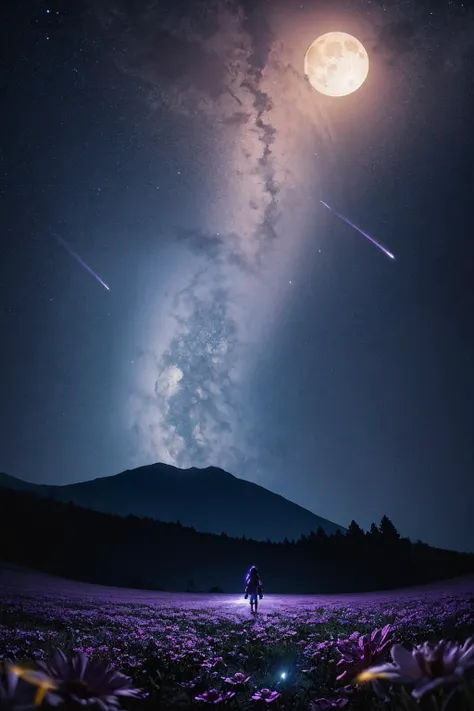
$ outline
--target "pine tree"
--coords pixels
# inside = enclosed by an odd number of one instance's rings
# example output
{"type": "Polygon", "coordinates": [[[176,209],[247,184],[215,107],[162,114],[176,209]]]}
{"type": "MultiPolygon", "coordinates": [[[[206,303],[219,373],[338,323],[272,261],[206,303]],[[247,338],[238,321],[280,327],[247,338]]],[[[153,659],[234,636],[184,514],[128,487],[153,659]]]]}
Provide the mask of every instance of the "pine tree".
{"type": "Polygon", "coordinates": [[[348,528],[347,534],[349,538],[355,541],[363,539],[365,534],[362,528],[357,524],[355,520],[352,520],[348,528]]]}
{"type": "Polygon", "coordinates": [[[369,530],[369,534],[375,539],[376,539],[381,535],[379,529],[375,523],[372,523],[369,530]]]}
{"type": "Polygon", "coordinates": [[[389,541],[396,541],[400,540],[400,535],[392,521],[387,517],[389,516],[384,515],[381,520],[379,528],[380,532],[384,540],[389,541]]]}

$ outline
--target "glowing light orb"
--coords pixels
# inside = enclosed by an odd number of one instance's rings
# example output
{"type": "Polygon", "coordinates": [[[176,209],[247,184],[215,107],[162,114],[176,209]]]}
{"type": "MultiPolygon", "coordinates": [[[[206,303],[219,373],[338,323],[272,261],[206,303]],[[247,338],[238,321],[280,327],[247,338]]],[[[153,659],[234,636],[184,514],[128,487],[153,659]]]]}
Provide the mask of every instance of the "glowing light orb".
{"type": "Polygon", "coordinates": [[[304,60],[304,71],[311,85],[319,92],[332,97],[341,97],[352,93],[361,87],[367,77],[369,69],[369,58],[366,50],[358,39],[344,32],[329,32],[316,39],[307,50],[304,60]]]}

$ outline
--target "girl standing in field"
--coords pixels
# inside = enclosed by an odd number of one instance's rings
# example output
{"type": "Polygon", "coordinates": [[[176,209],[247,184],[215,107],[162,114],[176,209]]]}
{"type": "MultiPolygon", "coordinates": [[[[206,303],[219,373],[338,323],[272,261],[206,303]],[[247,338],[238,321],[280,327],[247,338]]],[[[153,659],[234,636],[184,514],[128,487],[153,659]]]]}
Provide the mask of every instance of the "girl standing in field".
{"type": "Polygon", "coordinates": [[[263,599],[263,589],[259,574],[256,566],[252,566],[249,570],[246,577],[245,598],[246,599],[250,598],[251,613],[258,611],[258,599],[263,599]]]}

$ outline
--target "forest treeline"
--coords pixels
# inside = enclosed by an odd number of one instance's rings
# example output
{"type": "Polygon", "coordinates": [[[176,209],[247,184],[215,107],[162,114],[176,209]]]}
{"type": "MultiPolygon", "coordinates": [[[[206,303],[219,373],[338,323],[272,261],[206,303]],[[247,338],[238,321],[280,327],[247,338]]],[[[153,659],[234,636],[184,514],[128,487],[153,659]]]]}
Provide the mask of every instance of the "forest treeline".
{"type": "Polygon", "coordinates": [[[321,529],[295,541],[263,542],[199,532],[178,523],[165,523],[133,516],[123,517],[102,513],[28,493],[0,488],[0,558],[72,579],[108,585],[172,591],[240,593],[243,588],[243,577],[250,564],[256,564],[260,569],[267,593],[323,593],[379,590],[425,583],[474,572],[474,555],[442,550],[402,537],[386,515],[366,532],[353,520],[346,532],[328,535],[321,529]]]}

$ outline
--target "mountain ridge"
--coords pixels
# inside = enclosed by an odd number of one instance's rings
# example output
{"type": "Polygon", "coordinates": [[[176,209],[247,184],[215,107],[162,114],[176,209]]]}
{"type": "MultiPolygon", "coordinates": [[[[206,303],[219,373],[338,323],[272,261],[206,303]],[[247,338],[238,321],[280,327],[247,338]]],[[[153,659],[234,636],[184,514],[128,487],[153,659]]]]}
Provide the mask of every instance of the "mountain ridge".
{"type": "Polygon", "coordinates": [[[23,491],[28,491],[63,501],[69,501],[93,510],[120,515],[134,515],[166,522],[178,521],[187,526],[191,526],[202,532],[225,533],[230,536],[252,538],[256,540],[271,540],[296,539],[321,527],[328,534],[347,530],[343,527],[314,513],[258,484],[239,478],[224,470],[215,467],[182,469],[164,464],[159,463],[122,471],[115,475],[64,485],[35,484],[0,472],[0,486],[23,491]]]}

